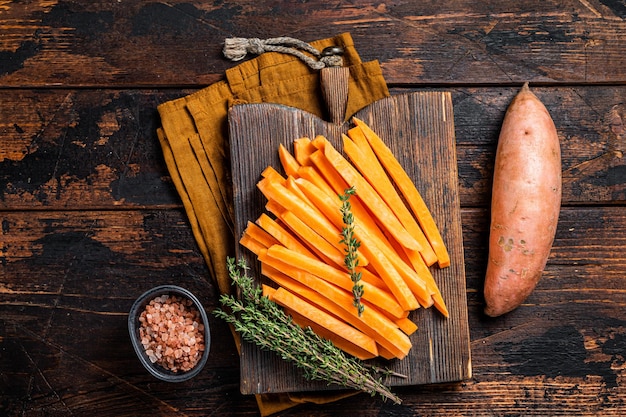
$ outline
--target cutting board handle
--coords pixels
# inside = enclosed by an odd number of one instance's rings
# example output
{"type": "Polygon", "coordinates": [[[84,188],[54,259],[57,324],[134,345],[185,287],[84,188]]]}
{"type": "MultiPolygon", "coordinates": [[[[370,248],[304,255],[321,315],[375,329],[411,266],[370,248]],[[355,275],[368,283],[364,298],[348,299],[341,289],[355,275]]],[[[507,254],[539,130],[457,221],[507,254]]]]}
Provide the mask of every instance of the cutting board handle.
{"type": "MultiPolygon", "coordinates": [[[[320,80],[322,95],[328,111],[329,121],[335,124],[340,124],[344,122],[346,112],[348,92],[349,68],[339,65],[330,65],[320,69],[320,80]]],[[[327,57],[339,58],[343,53],[343,49],[336,47],[327,47],[322,52],[322,60],[327,57]]],[[[339,60],[332,60],[332,62],[343,62],[340,58],[339,60]]]]}

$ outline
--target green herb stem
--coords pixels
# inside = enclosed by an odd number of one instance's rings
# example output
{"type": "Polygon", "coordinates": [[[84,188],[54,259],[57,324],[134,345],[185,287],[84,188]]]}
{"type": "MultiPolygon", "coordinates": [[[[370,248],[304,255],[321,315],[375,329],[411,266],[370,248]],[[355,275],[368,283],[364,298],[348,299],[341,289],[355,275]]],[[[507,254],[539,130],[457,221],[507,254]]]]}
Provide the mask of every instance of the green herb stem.
{"type": "Polygon", "coordinates": [[[341,211],[344,225],[342,229],[342,238],[340,242],[345,245],[345,252],[344,263],[347,268],[353,283],[352,291],[354,299],[353,303],[357,310],[360,317],[365,308],[361,300],[364,291],[363,286],[360,282],[362,273],[357,271],[358,263],[358,250],[360,246],[360,242],[354,237],[354,217],[352,213],[352,208],[349,199],[357,190],[353,187],[345,190],[344,194],[339,196],[342,202],[341,211]]]}
{"type": "Polygon", "coordinates": [[[256,344],[260,349],[272,351],[302,370],[305,378],[309,380],[320,380],[346,387],[361,390],[373,396],[379,394],[384,400],[388,399],[400,404],[401,400],[386,387],[381,378],[373,375],[378,370],[372,370],[359,360],[348,356],[331,342],[320,337],[309,328],[303,328],[294,323],[288,315],[276,304],[262,295],[262,291],[246,273],[247,267],[243,260],[236,263],[234,259],[228,258],[228,270],[234,285],[238,287],[240,293],[238,298],[228,295],[222,295],[219,300],[229,311],[218,309],[213,313],[232,325],[245,341],[256,344]]]}

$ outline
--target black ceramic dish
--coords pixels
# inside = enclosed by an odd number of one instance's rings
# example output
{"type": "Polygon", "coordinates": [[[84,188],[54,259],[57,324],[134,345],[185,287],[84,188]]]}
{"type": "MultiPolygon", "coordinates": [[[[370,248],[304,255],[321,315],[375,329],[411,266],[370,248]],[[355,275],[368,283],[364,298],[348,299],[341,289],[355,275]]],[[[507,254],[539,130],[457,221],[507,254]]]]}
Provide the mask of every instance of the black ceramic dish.
{"type": "Polygon", "coordinates": [[[181,287],[173,285],[163,285],[151,289],[144,293],[134,302],[129,313],[128,320],[128,327],[131,341],[134,349],[142,365],[155,377],[161,380],[169,382],[180,382],[185,381],[197,375],[202,369],[206,363],[208,358],[210,347],[210,332],[207,314],[200,302],[191,292],[181,287]],[[150,361],[141,342],[139,331],[140,326],[139,317],[146,306],[154,298],[166,294],[180,296],[191,300],[196,308],[199,312],[204,326],[204,339],[205,349],[201,358],[193,369],[185,372],[173,372],[157,364],[150,361]]]}

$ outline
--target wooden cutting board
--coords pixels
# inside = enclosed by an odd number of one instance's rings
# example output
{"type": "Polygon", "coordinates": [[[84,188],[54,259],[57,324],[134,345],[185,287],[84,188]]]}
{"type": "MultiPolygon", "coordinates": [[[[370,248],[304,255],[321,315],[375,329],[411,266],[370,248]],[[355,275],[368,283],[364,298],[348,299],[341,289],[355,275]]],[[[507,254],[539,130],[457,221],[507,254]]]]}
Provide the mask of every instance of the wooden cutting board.
{"type": "MultiPolygon", "coordinates": [[[[420,328],[410,337],[413,345],[409,355],[403,360],[374,360],[375,363],[407,376],[407,378],[391,377],[385,382],[390,386],[416,385],[460,381],[471,377],[470,345],[467,312],[466,290],[452,103],[448,92],[416,92],[408,94],[397,95],[375,102],[355,115],[376,131],[391,149],[412,179],[428,205],[447,245],[451,259],[451,266],[442,270],[434,265],[431,269],[449,309],[450,317],[446,319],[433,308],[415,310],[410,317],[420,328]]],[[[326,136],[341,151],[340,134],[346,132],[350,124],[329,123],[311,114],[289,107],[271,104],[246,104],[234,106],[229,113],[232,169],[236,223],[236,235],[240,237],[248,221],[255,221],[264,210],[265,199],[255,186],[263,169],[270,165],[280,170],[280,163],[277,150],[280,143],[293,152],[293,140],[303,136],[314,137],[319,134],[326,136]]],[[[241,352],[241,392],[250,394],[337,389],[324,383],[306,381],[295,367],[272,353],[261,351],[253,345],[244,342],[241,352]]],[[[237,256],[245,256],[251,269],[250,273],[262,281],[255,256],[239,246],[237,256]]]]}

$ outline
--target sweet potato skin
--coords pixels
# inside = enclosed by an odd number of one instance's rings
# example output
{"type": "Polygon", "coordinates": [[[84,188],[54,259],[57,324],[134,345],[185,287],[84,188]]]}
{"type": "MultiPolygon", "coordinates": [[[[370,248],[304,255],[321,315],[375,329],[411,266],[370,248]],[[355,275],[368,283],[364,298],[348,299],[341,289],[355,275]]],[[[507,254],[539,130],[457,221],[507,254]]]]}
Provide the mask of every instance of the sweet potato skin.
{"type": "Polygon", "coordinates": [[[488,316],[496,317],[514,310],[529,296],[536,286],[546,265],[555,236],[560,209],[562,184],[561,169],[561,155],[557,131],[552,118],[543,104],[525,84],[508,107],[502,126],[497,147],[493,178],[488,262],[484,286],[485,312],[488,316]]]}

